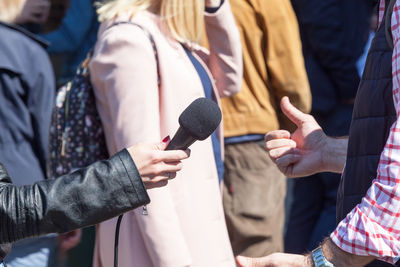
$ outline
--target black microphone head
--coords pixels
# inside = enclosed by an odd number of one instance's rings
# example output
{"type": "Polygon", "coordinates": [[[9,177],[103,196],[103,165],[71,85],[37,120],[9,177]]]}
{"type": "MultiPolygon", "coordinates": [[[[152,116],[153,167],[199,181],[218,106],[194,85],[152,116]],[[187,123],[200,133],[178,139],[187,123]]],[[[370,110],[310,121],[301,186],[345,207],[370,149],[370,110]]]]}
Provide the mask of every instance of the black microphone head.
{"type": "Polygon", "coordinates": [[[182,113],[179,118],[179,123],[181,127],[197,140],[203,140],[210,136],[213,133],[220,123],[222,118],[221,110],[215,102],[206,98],[198,98],[189,105],[182,113]]]}

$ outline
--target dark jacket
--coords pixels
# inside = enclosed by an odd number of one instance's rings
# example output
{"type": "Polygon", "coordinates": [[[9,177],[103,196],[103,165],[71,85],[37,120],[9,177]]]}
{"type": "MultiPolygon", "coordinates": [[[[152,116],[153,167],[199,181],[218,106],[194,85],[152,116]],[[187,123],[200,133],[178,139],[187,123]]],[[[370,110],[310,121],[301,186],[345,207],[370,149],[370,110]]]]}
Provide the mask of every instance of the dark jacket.
{"type": "Polygon", "coordinates": [[[309,78],[313,101],[312,102],[312,110],[315,112],[329,112],[339,104],[344,101],[355,98],[360,78],[357,70],[356,63],[363,51],[369,34],[371,13],[373,0],[291,0],[299,22],[306,68],[309,78]]]}
{"type": "Polygon", "coordinates": [[[34,35],[19,27],[12,25],[0,23],[0,160],[7,168],[16,185],[31,184],[45,178],[46,158],[48,147],[48,137],[52,106],[54,101],[55,85],[52,67],[45,49],[45,44],[38,39],[34,35]]]}
{"type": "Polygon", "coordinates": [[[4,167],[0,164],[0,245],[0,261],[10,250],[10,245],[4,245],[22,239],[52,233],[64,233],[79,228],[99,223],[150,202],[148,195],[136,167],[127,150],[123,150],[108,160],[95,163],[88,167],[56,179],[43,180],[32,185],[19,187],[11,184],[11,180],[4,167]]]}
{"type": "MultiPolygon", "coordinates": [[[[337,209],[337,223],[344,219],[349,212],[361,201],[377,176],[377,170],[380,158],[388,138],[391,127],[397,118],[393,98],[392,69],[392,58],[393,50],[389,45],[386,38],[385,31],[386,21],[384,19],[376,34],[369,51],[365,68],[356,99],[350,131],[345,169],[343,173],[338,192],[337,209]]],[[[375,267],[392,266],[390,264],[378,261],[374,261],[367,266],[375,267]]]]}

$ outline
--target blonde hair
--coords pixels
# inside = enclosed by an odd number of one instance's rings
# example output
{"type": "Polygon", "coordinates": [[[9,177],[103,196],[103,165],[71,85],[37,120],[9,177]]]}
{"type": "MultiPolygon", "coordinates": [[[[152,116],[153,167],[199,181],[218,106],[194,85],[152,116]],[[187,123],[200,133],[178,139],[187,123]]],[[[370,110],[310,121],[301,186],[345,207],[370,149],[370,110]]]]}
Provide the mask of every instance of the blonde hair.
{"type": "Polygon", "coordinates": [[[146,10],[157,7],[160,16],[165,22],[170,32],[175,39],[180,42],[192,42],[199,43],[201,42],[204,19],[204,0],[116,0],[100,5],[98,12],[100,21],[112,20],[121,13],[129,11],[133,13],[133,15],[142,10],[146,10]]]}
{"type": "Polygon", "coordinates": [[[14,23],[18,16],[20,16],[21,12],[26,0],[0,0],[0,21],[7,23],[14,23]]]}

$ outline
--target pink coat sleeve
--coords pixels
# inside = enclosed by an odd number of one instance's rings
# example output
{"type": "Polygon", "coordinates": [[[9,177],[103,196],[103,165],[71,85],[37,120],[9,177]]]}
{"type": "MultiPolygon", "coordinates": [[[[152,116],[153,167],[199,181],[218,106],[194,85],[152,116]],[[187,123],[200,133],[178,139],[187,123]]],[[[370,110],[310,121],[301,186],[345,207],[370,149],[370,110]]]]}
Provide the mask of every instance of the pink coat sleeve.
{"type": "Polygon", "coordinates": [[[216,84],[220,97],[227,97],[236,93],[241,89],[243,76],[242,51],[240,35],[235,22],[230,6],[229,1],[225,0],[223,4],[216,13],[206,13],[205,15],[206,29],[210,52],[208,60],[208,66],[212,74],[216,81],[216,84]]]}
{"type": "MultiPolygon", "coordinates": [[[[156,60],[149,39],[140,28],[127,24],[112,27],[101,35],[96,48],[95,54],[90,66],[92,81],[95,87],[96,96],[99,112],[103,122],[108,146],[111,153],[139,142],[156,142],[160,141],[159,94],[157,82],[156,60]]],[[[151,258],[154,266],[165,267],[183,267],[191,264],[191,257],[181,230],[179,222],[168,187],[150,190],[148,192],[152,202],[148,207],[149,211],[149,216],[143,216],[140,208],[131,215],[135,217],[143,237],[147,251],[151,258]]],[[[138,239],[132,236],[133,240],[138,239]]]]}

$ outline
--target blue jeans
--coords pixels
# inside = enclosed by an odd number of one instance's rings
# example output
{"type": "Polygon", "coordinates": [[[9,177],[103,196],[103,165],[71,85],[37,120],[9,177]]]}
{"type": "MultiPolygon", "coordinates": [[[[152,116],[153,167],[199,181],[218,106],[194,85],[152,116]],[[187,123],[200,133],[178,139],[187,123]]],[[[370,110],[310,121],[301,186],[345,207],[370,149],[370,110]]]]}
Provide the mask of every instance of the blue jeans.
{"type": "Polygon", "coordinates": [[[58,258],[57,245],[58,244],[57,235],[49,235],[43,237],[23,240],[18,242],[14,244],[11,252],[4,260],[8,267],[55,267],[59,266],[58,262],[58,258]]]}

